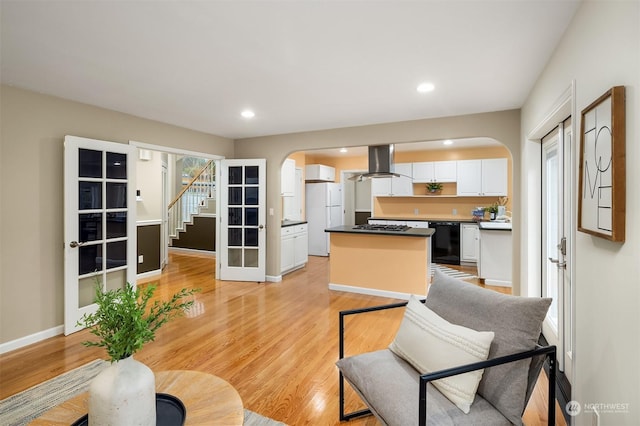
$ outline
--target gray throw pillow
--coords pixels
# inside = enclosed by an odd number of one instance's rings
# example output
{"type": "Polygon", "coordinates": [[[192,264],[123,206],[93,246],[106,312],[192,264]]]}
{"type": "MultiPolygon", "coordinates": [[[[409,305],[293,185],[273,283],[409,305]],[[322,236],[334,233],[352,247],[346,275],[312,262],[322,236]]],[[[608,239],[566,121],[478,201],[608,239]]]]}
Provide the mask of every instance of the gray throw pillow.
{"type": "MultiPolygon", "coordinates": [[[[471,284],[445,275],[436,270],[426,298],[426,306],[449,322],[479,331],[493,331],[495,335],[488,357],[490,359],[532,349],[536,346],[544,319],[551,302],[551,298],[532,298],[506,295],[471,284]]],[[[507,418],[515,424],[522,424],[522,416],[526,403],[527,383],[530,358],[520,361],[486,369],[477,391],[481,395],[493,405],[507,418]]]]}

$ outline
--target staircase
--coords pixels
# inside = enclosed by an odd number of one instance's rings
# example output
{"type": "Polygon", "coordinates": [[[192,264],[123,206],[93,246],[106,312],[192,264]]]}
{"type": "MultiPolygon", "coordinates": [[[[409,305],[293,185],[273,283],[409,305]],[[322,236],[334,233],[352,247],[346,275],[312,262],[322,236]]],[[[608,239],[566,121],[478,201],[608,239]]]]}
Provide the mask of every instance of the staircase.
{"type": "Polygon", "coordinates": [[[206,164],[191,180],[180,192],[176,197],[169,205],[169,235],[172,241],[170,245],[174,245],[174,240],[177,239],[187,231],[187,228],[195,223],[195,218],[199,216],[201,217],[214,216],[216,212],[215,198],[216,194],[215,169],[215,164],[213,160],[209,160],[206,164]]]}

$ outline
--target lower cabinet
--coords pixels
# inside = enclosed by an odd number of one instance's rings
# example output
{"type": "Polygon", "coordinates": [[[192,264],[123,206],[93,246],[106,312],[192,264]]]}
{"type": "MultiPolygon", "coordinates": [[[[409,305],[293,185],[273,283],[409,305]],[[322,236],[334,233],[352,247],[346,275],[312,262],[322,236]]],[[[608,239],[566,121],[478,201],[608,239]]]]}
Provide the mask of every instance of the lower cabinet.
{"type": "Polygon", "coordinates": [[[477,224],[467,223],[461,223],[461,262],[478,262],[479,246],[479,229],[477,224]]]}
{"type": "Polygon", "coordinates": [[[308,235],[307,224],[301,224],[281,228],[281,273],[283,274],[299,268],[305,265],[308,260],[308,235]]]}

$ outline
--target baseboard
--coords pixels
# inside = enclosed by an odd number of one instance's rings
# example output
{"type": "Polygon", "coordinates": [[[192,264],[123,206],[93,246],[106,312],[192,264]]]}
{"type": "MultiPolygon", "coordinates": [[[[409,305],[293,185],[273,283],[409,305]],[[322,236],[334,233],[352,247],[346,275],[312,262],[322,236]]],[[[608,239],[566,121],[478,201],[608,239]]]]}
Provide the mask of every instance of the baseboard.
{"type": "Polygon", "coordinates": [[[217,251],[202,250],[185,248],[169,246],[169,251],[174,251],[188,253],[194,253],[201,254],[210,255],[215,258],[216,252],[217,251]]]}
{"type": "Polygon", "coordinates": [[[512,287],[512,285],[511,281],[500,280],[492,279],[484,279],[484,284],[493,286],[508,287],[512,287]]]}
{"type": "MultiPolygon", "coordinates": [[[[339,284],[329,283],[329,290],[339,291],[362,294],[383,297],[388,298],[392,298],[404,300],[409,300],[411,294],[407,293],[396,292],[390,291],[367,288],[352,286],[345,285],[339,284]]],[[[425,297],[425,295],[416,295],[420,297],[425,297]]]]}
{"type": "Polygon", "coordinates": [[[0,354],[2,354],[36,343],[46,339],[60,335],[64,333],[64,325],[60,325],[49,329],[39,332],[14,340],[1,344],[0,345],[0,354]]]}
{"type": "Polygon", "coordinates": [[[269,275],[268,274],[265,278],[267,282],[281,282],[282,280],[282,275],[273,276],[269,275]]]}
{"type": "Polygon", "coordinates": [[[154,270],[142,273],[136,275],[136,280],[145,279],[157,276],[161,276],[162,270],[160,269],[156,269],[158,270],[154,270]]]}

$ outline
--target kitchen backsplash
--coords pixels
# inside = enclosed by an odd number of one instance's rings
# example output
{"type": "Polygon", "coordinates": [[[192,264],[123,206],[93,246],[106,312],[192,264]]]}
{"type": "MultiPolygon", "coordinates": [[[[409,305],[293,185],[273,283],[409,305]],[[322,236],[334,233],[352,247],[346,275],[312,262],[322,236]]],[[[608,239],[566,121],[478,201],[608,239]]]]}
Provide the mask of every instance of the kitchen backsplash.
{"type": "Polygon", "coordinates": [[[374,203],[374,217],[415,218],[472,219],[472,211],[479,206],[485,207],[497,201],[499,197],[452,197],[435,195],[427,197],[377,197],[374,203]]]}

